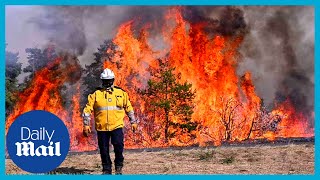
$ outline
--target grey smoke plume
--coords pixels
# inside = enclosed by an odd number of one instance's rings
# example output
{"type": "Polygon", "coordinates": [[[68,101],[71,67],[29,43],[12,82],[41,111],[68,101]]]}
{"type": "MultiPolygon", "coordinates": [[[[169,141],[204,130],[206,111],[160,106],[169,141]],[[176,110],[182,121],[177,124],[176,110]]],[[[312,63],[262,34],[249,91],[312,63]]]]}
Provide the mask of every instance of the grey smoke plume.
{"type": "Polygon", "coordinates": [[[184,11],[184,18],[191,22],[191,23],[206,22],[206,26],[205,30],[210,34],[220,34],[226,36],[230,36],[235,35],[242,34],[246,33],[247,27],[244,17],[244,13],[239,7],[227,6],[228,7],[220,6],[187,6],[184,11]]]}
{"type": "MultiPolygon", "coordinates": [[[[49,41],[57,45],[61,50],[68,51],[78,56],[83,63],[90,63],[93,59],[92,54],[103,40],[114,37],[118,26],[124,22],[134,19],[133,29],[135,29],[135,33],[139,33],[139,30],[147,24],[153,24],[149,30],[152,37],[161,35],[162,27],[165,21],[164,16],[167,10],[172,7],[166,6],[161,6],[157,7],[151,6],[134,6],[130,7],[110,6],[44,6],[45,15],[35,17],[30,20],[39,30],[46,33],[49,41]]],[[[243,13],[239,8],[231,7],[201,6],[188,6],[181,9],[185,18],[191,22],[208,21],[208,27],[206,30],[211,33],[218,33],[224,35],[233,35],[237,33],[243,33],[246,27],[246,24],[243,17],[243,13]],[[215,15],[216,18],[210,17],[215,15]]],[[[163,47],[163,46],[153,42],[152,46],[158,46],[163,47]]]]}
{"type": "MultiPolygon", "coordinates": [[[[240,34],[244,36],[244,41],[239,49],[242,55],[237,71],[240,77],[246,70],[251,72],[258,95],[264,99],[265,105],[272,107],[273,103],[283,101],[285,97],[290,97],[296,106],[303,111],[313,109],[314,105],[314,7],[280,7],[270,6],[266,7],[258,6],[235,7],[231,6],[183,6],[183,17],[192,23],[202,21],[207,22],[208,26],[206,30],[210,35],[219,34],[231,36],[240,34]]],[[[144,24],[153,22],[153,26],[150,30],[151,36],[156,36],[162,31],[161,26],[164,22],[163,16],[170,6],[160,6],[155,7],[147,6],[43,6],[41,17],[38,13],[28,14],[28,24],[36,27],[36,31],[26,35],[36,37],[39,32],[47,37],[47,41],[57,44],[57,47],[77,55],[82,65],[93,62],[93,54],[104,40],[113,38],[119,25],[124,22],[133,19],[137,20],[134,24],[135,33],[139,33],[144,24]]],[[[157,48],[161,48],[163,44],[151,40],[150,43],[157,48]]],[[[33,8],[31,5],[25,8],[33,8]]]]}
{"type": "Polygon", "coordinates": [[[35,24],[41,31],[45,32],[48,37],[48,40],[52,43],[56,44],[58,49],[69,51],[73,54],[79,55],[83,54],[87,46],[87,41],[84,29],[85,28],[82,19],[84,15],[82,11],[78,11],[71,7],[72,8],[61,7],[61,9],[56,7],[49,7],[51,8],[44,7],[46,10],[46,14],[43,16],[38,16],[31,19],[30,22],[35,24]],[[65,8],[68,11],[64,11],[65,8]]]}
{"type": "Polygon", "coordinates": [[[138,21],[134,24],[134,29],[141,29],[145,23],[154,22],[162,18],[166,8],[162,7],[134,6],[130,7],[122,6],[44,6],[45,12],[45,16],[38,16],[31,19],[30,22],[36,25],[39,29],[41,31],[45,32],[50,42],[58,45],[58,48],[64,51],[68,51],[78,56],[82,64],[88,64],[93,62],[93,54],[99,46],[104,40],[113,38],[119,25],[124,22],[134,19],[138,21]]]}
{"type": "Polygon", "coordinates": [[[228,7],[192,6],[186,8],[185,17],[190,22],[207,22],[207,33],[220,34],[227,36],[242,35],[246,38],[239,49],[243,58],[239,61],[238,74],[240,76],[246,71],[253,73],[253,78],[257,93],[264,100],[264,104],[272,110],[274,103],[280,103],[289,98],[298,110],[305,113],[310,114],[314,107],[314,7],[275,7],[277,6],[269,7],[254,6],[242,7],[228,7]]]}
{"type": "Polygon", "coordinates": [[[243,7],[244,15],[246,21],[249,27],[249,32],[246,36],[241,48],[241,52],[244,58],[238,70],[239,74],[247,70],[253,73],[254,81],[258,93],[264,100],[265,104],[271,107],[274,102],[280,102],[284,101],[286,97],[290,98],[298,109],[303,112],[312,110],[314,106],[314,7],[243,7]]]}

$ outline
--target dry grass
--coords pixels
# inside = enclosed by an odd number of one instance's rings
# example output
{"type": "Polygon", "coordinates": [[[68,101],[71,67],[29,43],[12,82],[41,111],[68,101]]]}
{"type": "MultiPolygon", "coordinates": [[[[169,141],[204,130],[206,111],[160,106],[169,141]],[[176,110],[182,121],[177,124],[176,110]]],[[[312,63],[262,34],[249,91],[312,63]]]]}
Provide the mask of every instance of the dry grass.
{"type": "MultiPolygon", "coordinates": [[[[314,174],[314,144],[301,144],[299,145],[265,146],[245,147],[223,147],[203,149],[197,148],[190,150],[166,150],[158,152],[125,152],[125,165],[123,169],[124,174],[314,174]]],[[[93,155],[78,155],[68,156],[66,160],[51,174],[101,174],[100,157],[98,153],[93,155]]],[[[27,174],[12,163],[13,161],[6,159],[6,173],[9,174],[27,174]]]]}

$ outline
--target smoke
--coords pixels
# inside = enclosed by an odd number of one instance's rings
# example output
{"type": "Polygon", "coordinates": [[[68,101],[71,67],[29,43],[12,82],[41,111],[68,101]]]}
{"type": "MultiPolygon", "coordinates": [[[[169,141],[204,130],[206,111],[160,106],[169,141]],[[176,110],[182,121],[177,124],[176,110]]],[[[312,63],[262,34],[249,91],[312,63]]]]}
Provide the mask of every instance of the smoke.
{"type": "Polygon", "coordinates": [[[192,23],[202,22],[206,22],[206,26],[205,30],[209,33],[216,34],[220,34],[224,36],[230,36],[234,35],[245,34],[247,29],[246,30],[247,25],[244,19],[244,12],[240,8],[231,6],[223,7],[225,6],[187,6],[185,10],[184,17],[187,20],[192,23]]]}
{"type": "MultiPolygon", "coordinates": [[[[185,19],[192,23],[202,21],[207,23],[206,31],[211,35],[219,34],[227,36],[243,35],[244,41],[239,49],[242,57],[237,70],[238,75],[242,76],[247,70],[251,72],[258,95],[263,98],[265,105],[271,108],[274,103],[283,101],[286,97],[290,97],[295,105],[302,110],[313,109],[314,103],[314,7],[298,7],[270,6],[266,7],[258,6],[235,7],[231,6],[184,6],[180,8],[185,19]]],[[[143,28],[145,24],[152,24],[150,31],[151,38],[149,42],[154,49],[160,49],[166,46],[164,42],[159,41],[164,21],[164,15],[170,7],[165,6],[63,6],[37,6],[37,10],[41,9],[42,13],[28,11],[28,20],[26,24],[34,26],[34,31],[24,36],[37,38],[37,34],[45,35],[48,43],[53,43],[61,50],[70,52],[78,57],[82,66],[93,62],[93,54],[104,40],[113,38],[120,24],[126,21],[134,19],[134,33],[139,33],[139,29],[143,28]]],[[[25,6],[25,8],[34,8],[34,6],[25,6]]],[[[6,17],[8,22],[10,17],[6,17]]]]}
{"type": "MultiPolygon", "coordinates": [[[[149,28],[150,38],[150,43],[154,49],[160,49],[167,46],[163,42],[159,42],[164,22],[164,14],[172,7],[168,6],[161,6],[157,7],[149,6],[66,6],[43,6],[44,15],[30,18],[29,22],[34,25],[42,32],[46,34],[48,42],[56,44],[58,49],[69,52],[78,56],[82,64],[90,64],[93,60],[93,54],[99,46],[104,40],[113,38],[119,25],[124,22],[134,19],[133,30],[134,28],[137,35],[141,29],[147,24],[152,25],[152,28],[149,28]]],[[[233,7],[207,6],[187,6],[181,8],[183,12],[184,18],[191,22],[207,21],[208,25],[206,29],[209,33],[227,35],[234,35],[238,33],[244,33],[246,26],[243,16],[243,12],[239,8],[233,7]]]]}
{"type": "MultiPolygon", "coordinates": [[[[31,17],[29,22],[35,25],[40,31],[45,33],[49,42],[57,45],[57,48],[63,51],[67,51],[73,54],[77,55],[82,65],[92,63],[94,58],[93,54],[104,40],[113,38],[119,25],[124,22],[135,19],[134,29],[141,29],[144,24],[154,22],[163,17],[166,7],[135,6],[131,7],[121,6],[42,6],[46,15],[31,17]]],[[[153,34],[158,34],[158,30],[153,34]]]]}
{"type": "Polygon", "coordinates": [[[271,110],[276,103],[280,103],[289,98],[297,109],[301,112],[308,114],[314,109],[314,7],[285,7],[273,6],[266,7],[256,6],[240,7],[204,6],[191,6],[186,8],[184,15],[187,20],[192,23],[203,22],[207,23],[206,30],[208,33],[229,36],[239,35],[244,37],[244,41],[241,45],[240,50],[242,57],[239,61],[237,72],[240,77],[247,71],[251,72],[258,95],[262,98],[265,105],[271,110]]]}
{"type": "Polygon", "coordinates": [[[249,27],[249,31],[245,38],[240,51],[245,59],[240,64],[238,71],[239,74],[249,71],[253,73],[254,83],[257,89],[258,95],[264,99],[264,103],[271,108],[274,103],[284,101],[288,96],[299,111],[305,112],[312,110],[314,106],[314,7],[251,7],[243,7],[244,15],[246,21],[249,27]]]}

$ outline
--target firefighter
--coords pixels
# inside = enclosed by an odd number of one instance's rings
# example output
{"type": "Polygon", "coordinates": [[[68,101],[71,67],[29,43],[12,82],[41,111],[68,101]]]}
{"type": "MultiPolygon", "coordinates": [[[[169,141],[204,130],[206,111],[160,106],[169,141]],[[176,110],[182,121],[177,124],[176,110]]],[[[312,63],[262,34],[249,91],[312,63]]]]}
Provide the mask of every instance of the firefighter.
{"type": "Polygon", "coordinates": [[[124,142],[124,136],[123,132],[124,122],[124,117],[126,113],[130,121],[133,132],[137,129],[137,121],[134,114],[133,108],[129,100],[128,94],[122,89],[120,87],[114,86],[114,82],[115,76],[112,70],[108,69],[104,69],[104,70],[101,74],[100,78],[102,81],[102,88],[97,88],[97,90],[91,94],[88,95],[88,101],[82,113],[84,127],[83,128],[83,132],[84,136],[88,137],[91,132],[90,121],[91,113],[94,113],[95,127],[97,131],[98,144],[102,163],[102,174],[112,174],[112,163],[110,158],[109,149],[109,142],[111,138],[111,144],[112,144],[114,148],[115,158],[114,162],[115,166],[115,174],[122,175],[122,170],[124,158],[123,156],[124,142]]]}

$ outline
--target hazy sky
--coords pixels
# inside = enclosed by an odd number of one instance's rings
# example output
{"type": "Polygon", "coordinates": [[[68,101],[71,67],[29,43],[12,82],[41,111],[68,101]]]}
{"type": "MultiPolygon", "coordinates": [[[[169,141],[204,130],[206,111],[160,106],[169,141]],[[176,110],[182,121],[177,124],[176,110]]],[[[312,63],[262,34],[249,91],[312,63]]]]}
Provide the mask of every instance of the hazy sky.
{"type": "Polygon", "coordinates": [[[41,47],[45,45],[47,40],[43,32],[37,30],[37,29],[33,24],[29,22],[31,18],[36,15],[40,16],[44,14],[43,9],[38,6],[33,6],[31,9],[30,6],[6,6],[6,10],[5,13],[6,17],[5,28],[5,35],[7,46],[7,50],[14,52],[19,52],[20,56],[20,60],[21,62],[25,61],[26,57],[25,49],[32,47],[41,47]]]}

